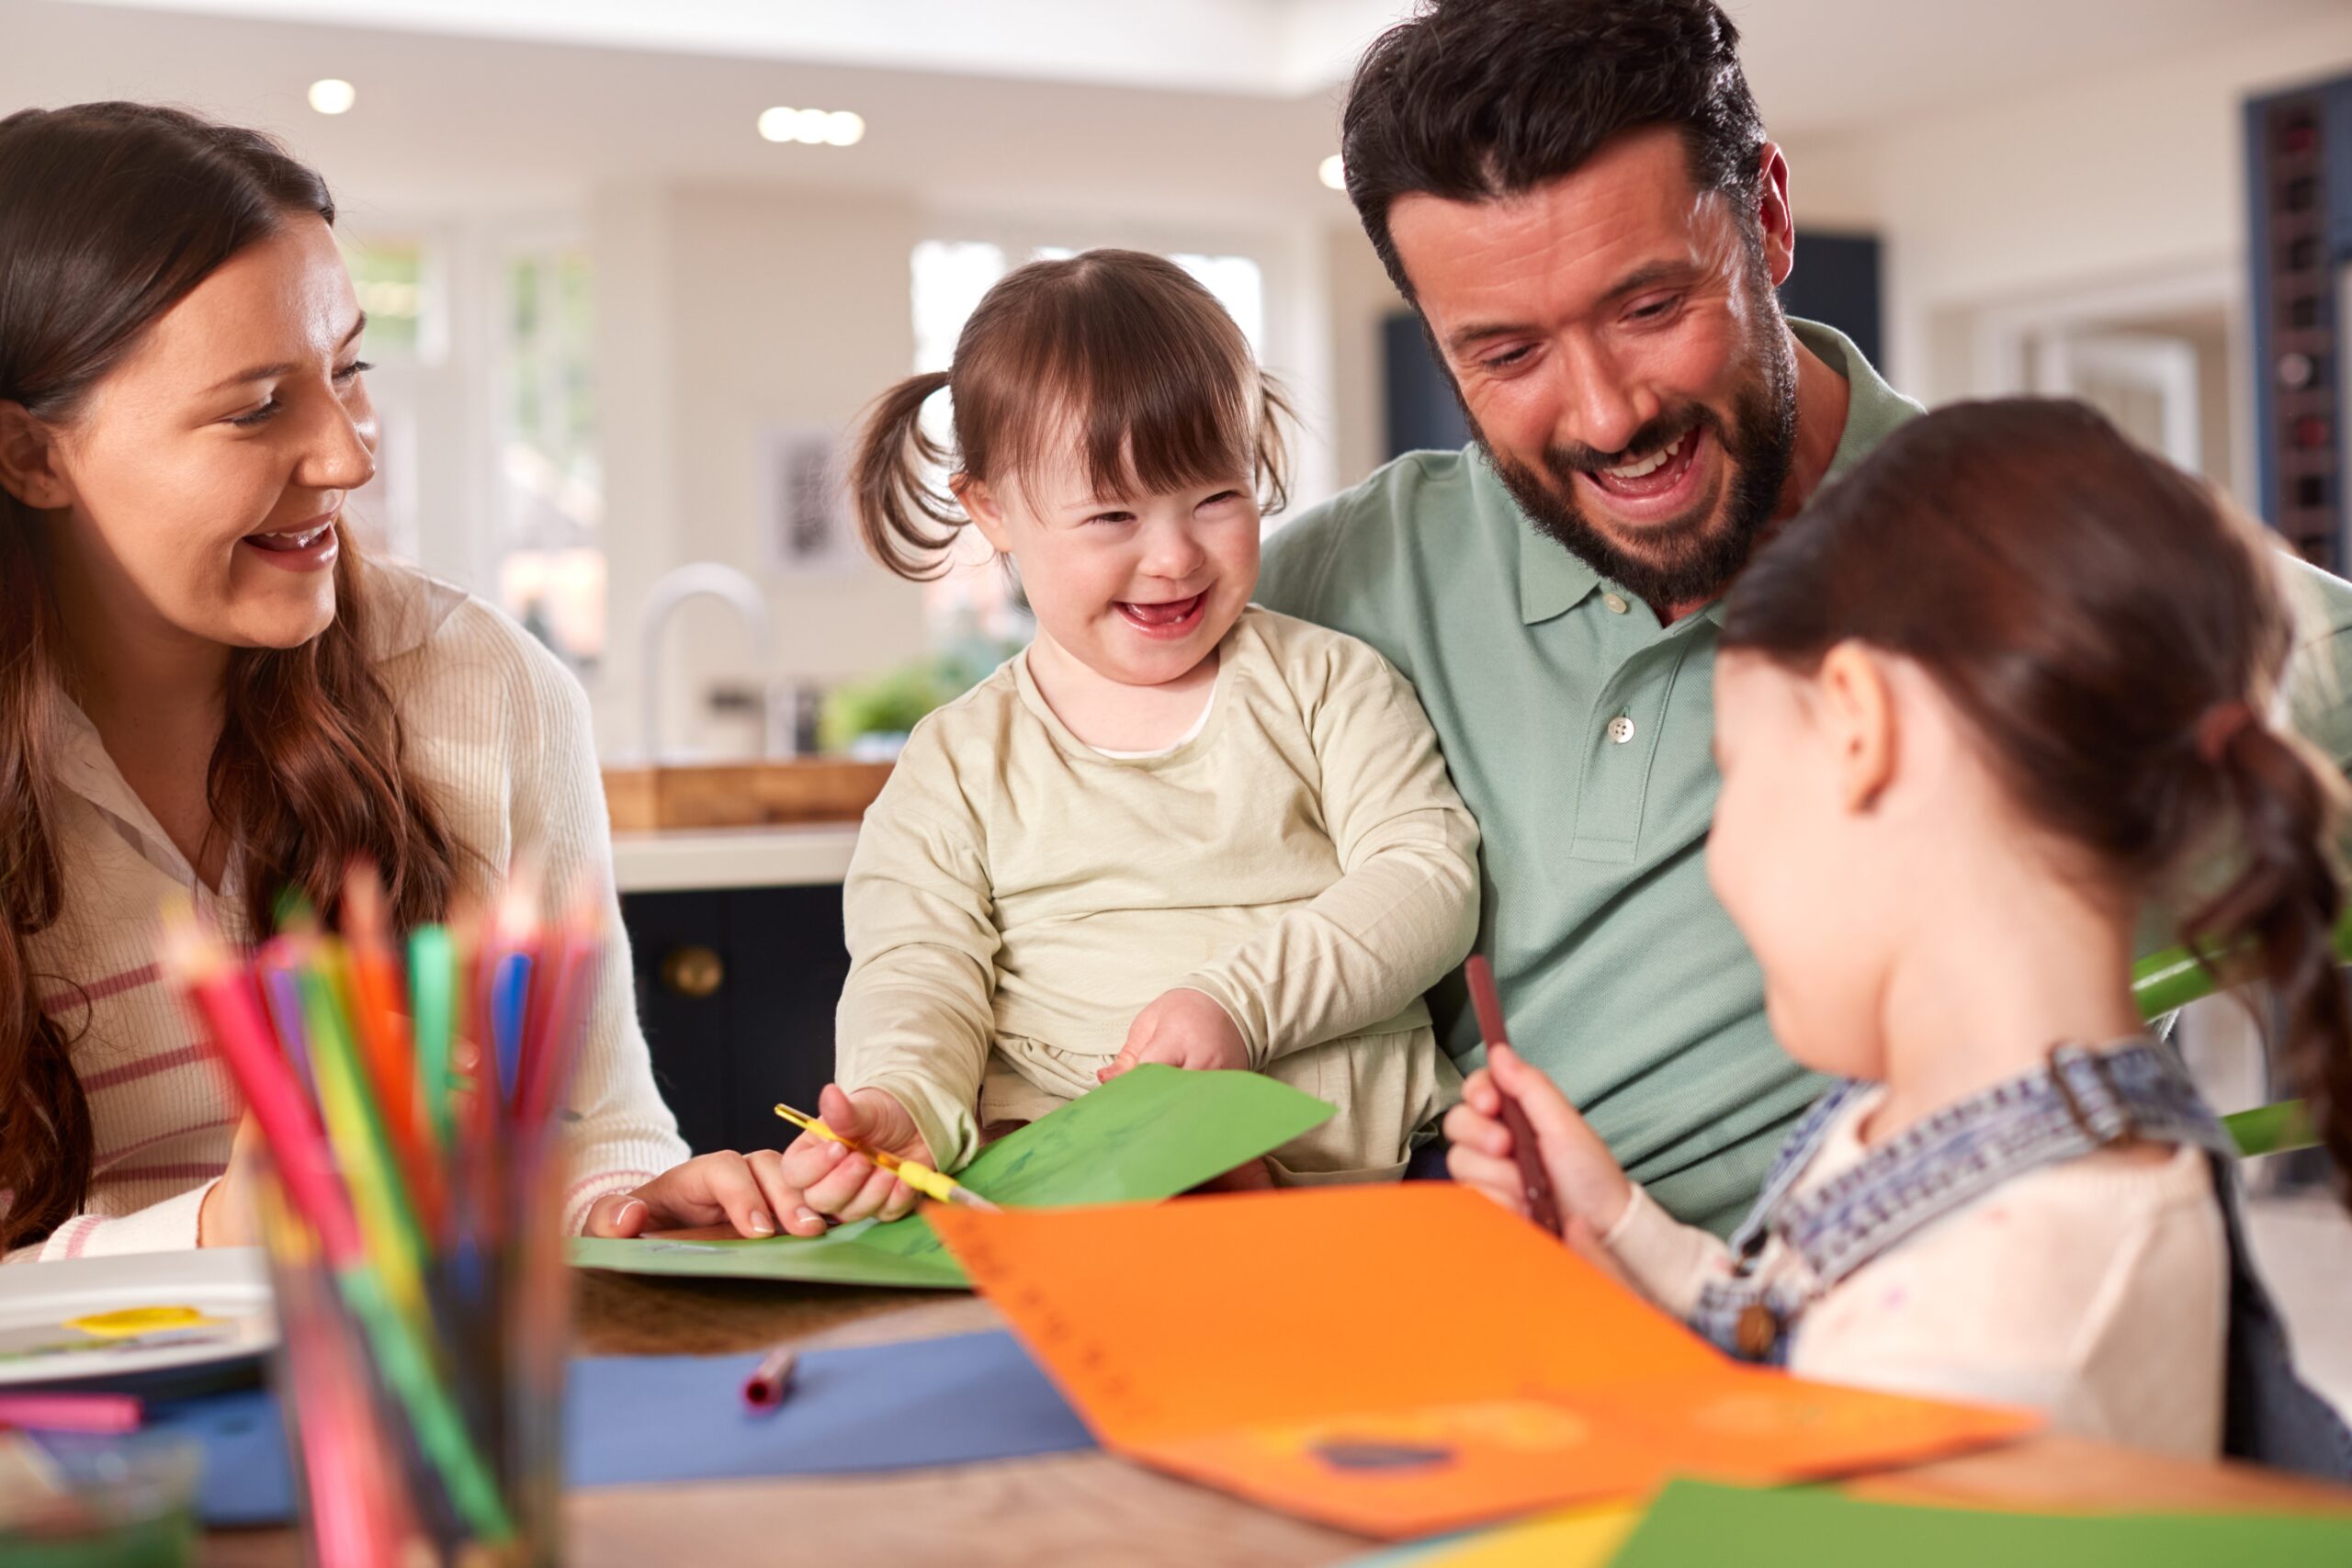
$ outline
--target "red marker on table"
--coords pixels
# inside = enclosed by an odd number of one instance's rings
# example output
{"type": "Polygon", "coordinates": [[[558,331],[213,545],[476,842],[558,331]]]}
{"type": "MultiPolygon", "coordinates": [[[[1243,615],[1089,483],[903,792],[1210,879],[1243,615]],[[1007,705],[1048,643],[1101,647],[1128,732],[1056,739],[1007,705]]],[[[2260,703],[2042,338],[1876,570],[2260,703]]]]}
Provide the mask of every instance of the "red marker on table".
{"type": "MultiPolygon", "coordinates": [[[[1554,1236],[1563,1235],[1563,1225],[1550,1181],[1543,1165],[1535,1134],[1521,1104],[1497,1082],[1496,1086],[1500,1100],[1501,1119],[1510,1134],[1529,1217],[1554,1236]]],[[[1465,962],[1464,972],[1483,1040],[1488,1049],[1509,1045],[1498,995],[1490,966],[1483,955],[1474,954],[1465,962]]]]}
{"type": "Polygon", "coordinates": [[[743,1396],[746,1406],[754,1413],[772,1411],[781,1404],[790,1389],[797,1366],[797,1354],[790,1349],[777,1348],[765,1355],[748,1377],[743,1387],[743,1396]]]}

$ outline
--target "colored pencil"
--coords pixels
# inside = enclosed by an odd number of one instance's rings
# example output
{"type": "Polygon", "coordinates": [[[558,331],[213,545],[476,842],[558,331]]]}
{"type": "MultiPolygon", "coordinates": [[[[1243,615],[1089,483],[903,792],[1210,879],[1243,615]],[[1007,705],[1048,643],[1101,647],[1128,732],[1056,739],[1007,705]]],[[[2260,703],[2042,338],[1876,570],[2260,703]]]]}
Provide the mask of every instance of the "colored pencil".
{"type": "Polygon", "coordinates": [[[755,1412],[771,1411],[780,1406],[790,1391],[797,1368],[797,1354],[789,1348],[778,1348],[764,1355],[747,1378],[742,1392],[745,1406],[755,1412]]]}
{"type": "Polygon", "coordinates": [[[141,1400],[133,1395],[106,1393],[47,1392],[0,1395],[0,1427],[65,1433],[119,1434],[138,1430],[144,1416],[141,1400]]]}
{"type": "Polygon", "coordinates": [[[775,1114],[803,1130],[842,1145],[892,1174],[923,1195],[988,1213],[1001,1212],[1000,1207],[951,1178],[922,1163],[909,1160],[841,1134],[820,1120],[780,1103],[774,1108],[775,1114]]]}
{"type": "Polygon", "coordinates": [[[387,1565],[413,1559],[425,1531],[439,1560],[465,1560],[469,1544],[503,1547],[527,1518],[551,1519],[560,1355],[563,1280],[554,1208],[560,1191],[554,1135],[594,1002],[609,897],[587,902],[543,930],[537,883],[526,867],[483,915],[453,908],[451,921],[394,935],[380,883],[363,866],[345,878],[337,932],[325,931],[299,897],[281,901],[279,934],[249,957],[236,957],[185,902],[164,913],[162,966],[199,1015],[269,1147],[276,1180],[261,1179],[266,1223],[292,1378],[280,1390],[304,1475],[312,1544],[321,1561],[387,1565]]]}
{"type": "MultiPolygon", "coordinates": [[[[1529,1218],[1555,1237],[1564,1235],[1563,1223],[1532,1127],[1518,1100],[1497,1085],[1502,1119],[1510,1135],[1529,1218]]],[[[1510,1045],[1498,994],[1490,965],[1483,955],[1474,953],[1465,963],[1464,971],[1484,1043],[1490,1049],[1510,1045]]]]}

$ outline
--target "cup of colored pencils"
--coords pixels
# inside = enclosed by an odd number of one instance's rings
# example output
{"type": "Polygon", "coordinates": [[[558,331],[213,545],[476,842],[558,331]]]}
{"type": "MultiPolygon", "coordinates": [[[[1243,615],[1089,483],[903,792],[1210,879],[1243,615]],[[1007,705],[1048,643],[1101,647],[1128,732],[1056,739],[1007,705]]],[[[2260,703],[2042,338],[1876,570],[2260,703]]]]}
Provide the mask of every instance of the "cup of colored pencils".
{"type": "Polygon", "coordinates": [[[234,950],[189,907],[165,911],[162,959],[241,1091],[267,1151],[254,1200],[271,1264],[281,1337],[274,1375],[301,1498],[306,1547],[315,1564],[551,1564],[558,1561],[560,1410],[570,1300],[560,1246],[560,1120],[605,943],[598,909],[544,925],[530,878],[514,880],[486,913],[394,934],[378,878],[363,867],[346,881],[331,926],[297,908],[281,913],[278,932],[252,952],[234,950]]]}

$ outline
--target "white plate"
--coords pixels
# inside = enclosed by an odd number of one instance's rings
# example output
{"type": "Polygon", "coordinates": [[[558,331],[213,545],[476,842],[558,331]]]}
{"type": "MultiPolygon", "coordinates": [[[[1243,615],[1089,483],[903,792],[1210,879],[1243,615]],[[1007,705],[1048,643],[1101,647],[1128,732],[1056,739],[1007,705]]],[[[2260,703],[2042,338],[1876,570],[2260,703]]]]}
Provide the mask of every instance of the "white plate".
{"type": "Polygon", "coordinates": [[[21,1264],[0,1268],[0,1388],[178,1371],[258,1357],[276,1344],[277,1331],[266,1260],[260,1248],[200,1249],[21,1264]],[[72,1325],[78,1320],[141,1309],[175,1309],[197,1319],[192,1325],[113,1337],[72,1325]]]}

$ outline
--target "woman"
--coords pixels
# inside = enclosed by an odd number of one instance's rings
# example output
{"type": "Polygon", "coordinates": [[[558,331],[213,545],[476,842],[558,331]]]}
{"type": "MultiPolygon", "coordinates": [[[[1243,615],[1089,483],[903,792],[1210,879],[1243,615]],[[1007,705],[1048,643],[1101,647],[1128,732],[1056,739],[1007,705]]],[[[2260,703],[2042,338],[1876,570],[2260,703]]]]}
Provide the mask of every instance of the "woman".
{"type": "MultiPolygon", "coordinates": [[[[152,963],[156,910],[167,896],[188,895],[237,941],[265,937],[284,888],[332,913],[346,864],[363,857],[382,868],[401,925],[440,919],[456,897],[484,894],[518,853],[544,866],[555,898],[611,883],[606,822],[583,694],[550,655],[487,605],[401,567],[358,558],[341,508],[374,471],[375,426],[357,353],[364,321],[330,228],[335,210],[323,183],[266,137],[162,108],[116,102],[0,118],[0,1247],[13,1261],[248,1241],[239,1150],[252,1145],[230,1087],[152,963]]],[[[760,1178],[733,1154],[690,1162],[652,1081],[626,961],[607,965],[575,1087],[565,1224],[609,1235],[724,1219],[763,1235],[760,1178]]]]}

